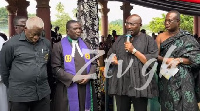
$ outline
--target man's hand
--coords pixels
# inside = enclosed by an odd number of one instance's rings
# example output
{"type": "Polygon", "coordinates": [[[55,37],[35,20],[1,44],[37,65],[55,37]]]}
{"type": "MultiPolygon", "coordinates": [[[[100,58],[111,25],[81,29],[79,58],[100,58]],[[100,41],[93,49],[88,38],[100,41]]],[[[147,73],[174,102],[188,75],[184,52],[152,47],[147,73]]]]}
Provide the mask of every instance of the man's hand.
{"type": "Polygon", "coordinates": [[[177,67],[180,63],[179,58],[164,58],[164,61],[167,62],[165,63],[169,65],[168,68],[173,68],[177,67]]]}
{"type": "Polygon", "coordinates": [[[82,80],[79,84],[86,84],[89,80],[90,79],[86,78],[82,80]]]}
{"type": "Polygon", "coordinates": [[[74,82],[79,84],[85,79],[82,79],[80,80],[74,82]]]}
{"type": "Polygon", "coordinates": [[[91,79],[91,75],[87,74],[89,75],[75,75],[72,79],[73,82],[80,84],[85,84],[91,79]]]}
{"type": "Polygon", "coordinates": [[[130,52],[131,54],[134,48],[132,44],[133,43],[127,42],[124,43],[125,47],[125,50],[130,52]]]}

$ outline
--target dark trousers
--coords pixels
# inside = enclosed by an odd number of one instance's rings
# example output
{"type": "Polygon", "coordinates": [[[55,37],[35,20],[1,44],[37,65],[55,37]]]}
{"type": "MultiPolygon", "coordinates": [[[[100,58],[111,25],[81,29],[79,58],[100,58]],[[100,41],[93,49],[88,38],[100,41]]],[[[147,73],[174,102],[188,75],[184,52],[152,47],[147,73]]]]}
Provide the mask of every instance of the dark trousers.
{"type": "Polygon", "coordinates": [[[42,99],[37,101],[27,102],[10,102],[10,105],[11,111],[50,111],[50,96],[48,96],[42,99]]]}
{"type": "Polygon", "coordinates": [[[134,111],[147,111],[147,107],[148,99],[143,97],[138,98],[126,96],[125,95],[119,96],[117,95],[115,96],[116,98],[117,111],[130,111],[131,107],[131,103],[133,103],[134,111]]]}

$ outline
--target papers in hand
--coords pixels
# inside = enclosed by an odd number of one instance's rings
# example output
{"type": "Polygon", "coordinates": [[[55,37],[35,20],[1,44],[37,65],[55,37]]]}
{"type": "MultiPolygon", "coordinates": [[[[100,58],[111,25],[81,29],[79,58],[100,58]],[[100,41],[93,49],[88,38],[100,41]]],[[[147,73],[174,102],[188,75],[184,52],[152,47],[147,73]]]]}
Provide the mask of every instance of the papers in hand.
{"type": "Polygon", "coordinates": [[[165,63],[164,62],[161,66],[160,73],[160,77],[163,75],[165,78],[169,80],[170,78],[176,74],[179,70],[177,67],[174,67],[168,68],[168,65],[165,63]]]}
{"type": "Polygon", "coordinates": [[[86,79],[97,79],[97,78],[96,74],[90,74],[86,75],[75,75],[72,79],[73,82],[75,82],[79,80],[86,79]]]}

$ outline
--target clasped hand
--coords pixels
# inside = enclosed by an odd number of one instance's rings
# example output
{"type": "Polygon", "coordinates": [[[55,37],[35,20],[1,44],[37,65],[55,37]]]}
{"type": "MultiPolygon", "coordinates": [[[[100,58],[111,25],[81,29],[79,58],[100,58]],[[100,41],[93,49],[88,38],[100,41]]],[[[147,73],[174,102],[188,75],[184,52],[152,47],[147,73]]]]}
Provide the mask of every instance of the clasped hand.
{"type": "Polygon", "coordinates": [[[90,77],[90,75],[75,75],[72,80],[74,81],[72,82],[75,82],[79,84],[85,84],[89,81],[90,77]]]}
{"type": "Polygon", "coordinates": [[[165,63],[169,65],[168,68],[174,68],[178,66],[178,64],[180,64],[179,58],[164,58],[164,62],[167,62],[165,63]]]}

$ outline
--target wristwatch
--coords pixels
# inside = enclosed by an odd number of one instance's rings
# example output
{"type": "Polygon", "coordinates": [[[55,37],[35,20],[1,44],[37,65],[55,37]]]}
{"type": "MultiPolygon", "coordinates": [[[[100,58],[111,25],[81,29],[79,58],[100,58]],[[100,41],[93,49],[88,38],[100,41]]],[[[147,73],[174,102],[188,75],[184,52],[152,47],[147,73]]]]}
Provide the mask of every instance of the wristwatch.
{"type": "Polygon", "coordinates": [[[183,58],[179,58],[179,62],[182,63],[183,63],[183,58]]]}
{"type": "Polygon", "coordinates": [[[135,48],[132,50],[132,54],[135,54],[137,51],[135,48]]]}

